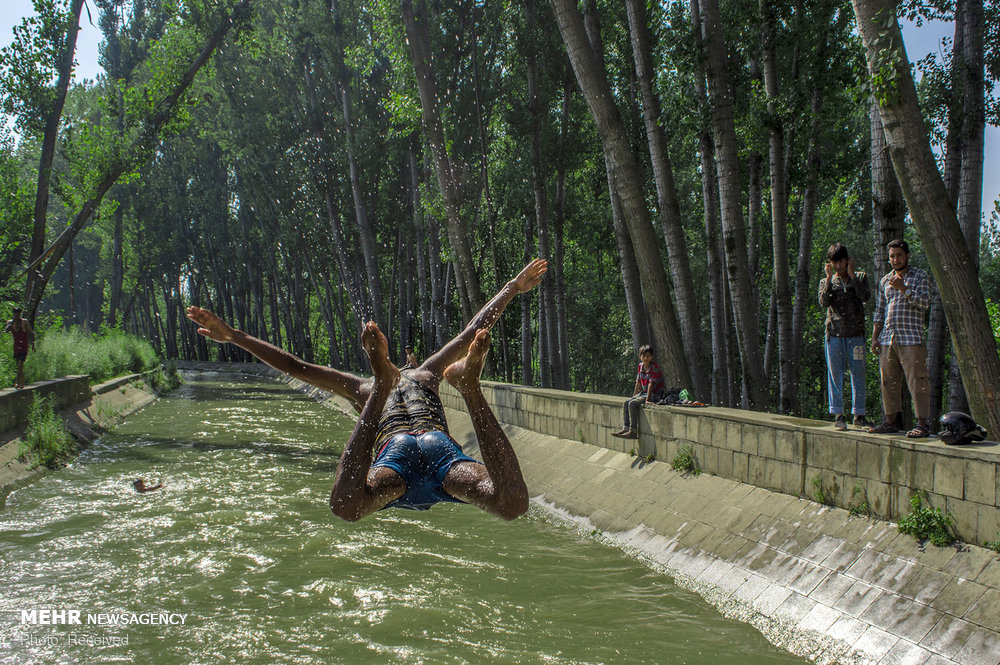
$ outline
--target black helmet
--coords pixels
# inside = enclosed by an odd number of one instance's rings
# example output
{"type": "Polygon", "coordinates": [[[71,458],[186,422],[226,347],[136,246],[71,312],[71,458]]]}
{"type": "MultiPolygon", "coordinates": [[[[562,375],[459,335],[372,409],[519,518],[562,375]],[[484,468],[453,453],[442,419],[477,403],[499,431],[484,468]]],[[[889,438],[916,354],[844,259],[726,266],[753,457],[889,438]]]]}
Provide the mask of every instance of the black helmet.
{"type": "Polygon", "coordinates": [[[988,433],[982,426],[978,425],[970,415],[962,412],[952,411],[942,415],[940,419],[940,426],[939,437],[946,444],[961,444],[982,441],[988,433]]]}

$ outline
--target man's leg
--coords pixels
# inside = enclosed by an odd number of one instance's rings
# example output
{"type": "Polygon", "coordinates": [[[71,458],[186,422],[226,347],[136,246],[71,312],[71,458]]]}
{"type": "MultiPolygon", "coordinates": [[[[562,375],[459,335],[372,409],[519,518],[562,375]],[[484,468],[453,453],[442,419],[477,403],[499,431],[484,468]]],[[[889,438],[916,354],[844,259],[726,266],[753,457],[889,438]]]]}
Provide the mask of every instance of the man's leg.
{"type": "Polygon", "coordinates": [[[903,371],[898,352],[898,345],[882,345],[880,356],[880,384],[883,404],[884,422],[892,422],[896,413],[902,411],[902,385],[903,371]]]}
{"type": "Polygon", "coordinates": [[[371,361],[374,374],[373,386],[362,409],[357,423],[347,443],[337,468],[334,485],[330,497],[331,512],[347,521],[356,521],[383,507],[404,494],[406,489],[405,483],[398,473],[385,467],[371,468],[378,423],[388,396],[399,380],[400,372],[388,359],[387,340],[374,323],[368,322],[362,334],[363,346],[371,361]]]}
{"type": "Polygon", "coordinates": [[[864,416],[866,412],[866,391],[865,376],[866,372],[865,355],[865,345],[863,337],[846,338],[845,356],[851,376],[852,402],[852,411],[855,416],[864,416]]]}
{"type": "Polygon", "coordinates": [[[826,339],[825,347],[828,372],[828,395],[829,413],[833,415],[840,415],[844,412],[842,391],[844,368],[844,338],[831,336],[826,339]]]}
{"type": "Polygon", "coordinates": [[[515,452],[481,391],[479,380],[490,341],[488,331],[480,328],[469,347],[467,355],[446,369],[445,378],[462,394],[470,413],[478,440],[485,467],[470,462],[452,465],[441,486],[451,495],[475,505],[487,512],[505,519],[513,519],[523,514],[528,509],[528,494],[515,452]]]}
{"type": "Polygon", "coordinates": [[[927,353],[925,344],[918,344],[899,347],[899,355],[909,390],[913,399],[914,409],[918,427],[926,429],[930,426],[928,422],[930,410],[929,375],[927,367],[927,353]]]}
{"type": "Polygon", "coordinates": [[[26,357],[22,355],[16,356],[16,377],[15,386],[19,388],[24,388],[24,378],[23,369],[26,357]]]}

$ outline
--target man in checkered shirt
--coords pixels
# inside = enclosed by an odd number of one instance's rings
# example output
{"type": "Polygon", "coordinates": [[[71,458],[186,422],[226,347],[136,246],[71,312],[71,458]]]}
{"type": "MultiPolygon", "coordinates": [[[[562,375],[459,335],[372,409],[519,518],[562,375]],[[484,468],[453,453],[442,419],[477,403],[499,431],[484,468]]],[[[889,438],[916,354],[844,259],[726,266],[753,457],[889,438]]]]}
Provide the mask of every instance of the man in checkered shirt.
{"type": "Polygon", "coordinates": [[[874,433],[893,433],[897,431],[894,422],[897,413],[902,411],[902,380],[905,376],[913,401],[917,422],[914,428],[907,432],[907,438],[922,438],[929,435],[930,396],[924,323],[930,302],[930,283],[926,271],[909,266],[909,245],[901,239],[888,242],[889,262],[893,269],[881,279],[877,290],[871,351],[879,356],[884,417],[881,424],[868,430],[874,433]]]}

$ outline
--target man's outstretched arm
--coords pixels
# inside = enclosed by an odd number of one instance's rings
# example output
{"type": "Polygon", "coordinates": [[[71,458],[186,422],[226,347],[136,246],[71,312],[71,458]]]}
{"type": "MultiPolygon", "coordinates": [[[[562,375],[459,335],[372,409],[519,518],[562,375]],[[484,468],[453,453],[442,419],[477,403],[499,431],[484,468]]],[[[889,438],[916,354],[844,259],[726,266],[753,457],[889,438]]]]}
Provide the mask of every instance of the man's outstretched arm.
{"type": "Polygon", "coordinates": [[[230,326],[219,317],[210,311],[199,307],[192,306],[187,309],[187,317],[199,325],[198,333],[205,337],[220,343],[233,343],[247,351],[276,370],[297,378],[318,388],[332,392],[348,399],[356,410],[360,411],[367,397],[367,390],[363,390],[365,380],[352,374],[324,366],[306,362],[294,355],[278,347],[230,326]]]}
{"type": "Polygon", "coordinates": [[[536,258],[526,266],[516,277],[511,280],[480,310],[460,333],[429,358],[421,365],[421,369],[430,370],[439,380],[446,368],[466,355],[470,345],[475,338],[479,329],[491,330],[507,306],[516,295],[529,291],[540,283],[549,265],[545,259],[536,258]]]}

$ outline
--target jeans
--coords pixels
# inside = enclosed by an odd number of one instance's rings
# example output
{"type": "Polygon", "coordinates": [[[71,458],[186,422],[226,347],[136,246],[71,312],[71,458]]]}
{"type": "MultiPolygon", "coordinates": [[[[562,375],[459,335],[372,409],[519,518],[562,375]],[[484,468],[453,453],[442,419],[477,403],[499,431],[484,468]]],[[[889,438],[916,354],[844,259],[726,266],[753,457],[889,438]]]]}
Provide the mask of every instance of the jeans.
{"type": "Polygon", "coordinates": [[[865,358],[865,343],[863,337],[835,337],[831,336],[826,339],[825,349],[828,372],[828,385],[829,413],[839,415],[844,413],[842,387],[845,369],[849,370],[851,375],[852,403],[852,410],[855,415],[866,415],[865,358]]]}
{"type": "Polygon", "coordinates": [[[624,425],[625,428],[637,429],[639,413],[643,405],[647,399],[647,393],[641,392],[627,400],[624,405],[623,411],[624,425]]]}

